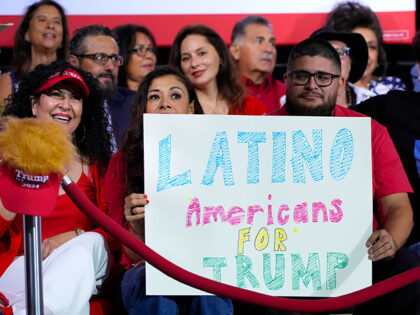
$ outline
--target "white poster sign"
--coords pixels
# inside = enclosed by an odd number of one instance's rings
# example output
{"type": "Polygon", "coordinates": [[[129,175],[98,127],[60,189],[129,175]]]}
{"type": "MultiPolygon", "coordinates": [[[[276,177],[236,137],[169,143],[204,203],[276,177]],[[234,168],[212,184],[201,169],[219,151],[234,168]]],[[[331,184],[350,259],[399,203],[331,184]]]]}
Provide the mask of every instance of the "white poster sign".
{"type": "MultiPolygon", "coordinates": [[[[146,115],[144,121],[145,191],[151,203],[146,208],[146,243],[161,255],[183,268],[213,280],[275,296],[339,296],[371,285],[371,263],[368,259],[365,243],[372,230],[372,186],[370,118],[359,118],[252,116],[171,115],[146,115]]],[[[147,295],[193,295],[206,293],[179,283],[148,264],[146,274],[147,295]]]]}

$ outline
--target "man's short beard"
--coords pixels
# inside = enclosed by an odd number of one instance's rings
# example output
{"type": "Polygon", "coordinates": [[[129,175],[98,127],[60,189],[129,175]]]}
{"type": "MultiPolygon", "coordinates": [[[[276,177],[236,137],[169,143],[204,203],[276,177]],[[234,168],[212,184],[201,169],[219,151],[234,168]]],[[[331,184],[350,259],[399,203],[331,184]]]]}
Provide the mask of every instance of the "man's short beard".
{"type": "Polygon", "coordinates": [[[105,99],[109,100],[112,99],[117,89],[117,81],[115,76],[109,71],[104,71],[106,72],[99,73],[96,77],[96,79],[98,79],[100,83],[102,92],[105,98],[105,99]],[[111,81],[108,80],[103,83],[99,79],[103,77],[107,78],[111,78],[111,81]]]}
{"type": "MultiPolygon", "coordinates": [[[[287,111],[290,115],[297,116],[333,116],[334,112],[335,102],[327,102],[320,104],[315,107],[308,107],[298,103],[292,101],[290,97],[286,97],[286,107],[287,111]]],[[[336,100],[336,97],[331,99],[336,100]]]]}
{"type": "Polygon", "coordinates": [[[105,98],[105,99],[109,100],[112,99],[117,89],[117,86],[103,86],[102,84],[102,92],[105,98]]]}

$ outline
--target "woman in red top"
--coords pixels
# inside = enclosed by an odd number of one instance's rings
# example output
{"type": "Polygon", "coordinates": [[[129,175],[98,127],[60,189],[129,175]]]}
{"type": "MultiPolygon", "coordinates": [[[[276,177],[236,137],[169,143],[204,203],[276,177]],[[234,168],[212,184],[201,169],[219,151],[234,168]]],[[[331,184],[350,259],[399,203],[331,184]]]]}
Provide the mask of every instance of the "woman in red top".
{"type": "Polygon", "coordinates": [[[194,86],[204,112],[204,114],[228,114],[251,115],[263,115],[266,109],[263,103],[255,97],[245,96],[245,90],[236,66],[232,58],[226,45],[220,36],[212,29],[204,25],[199,24],[184,27],[178,34],[175,39],[170,52],[169,63],[181,69],[194,86]]]}
{"type": "MultiPolygon", "coordinates": [[[[144,163],[143,148],[143,113],[168,114],[202,114],[202,110],[192,85],[177,69],[164,65],[149,73],[140,85],[133,108],[132,117],[121,151],[117,152],[111,159],[105,179],[105,196],[110,216],[140,240],[144,241],[144,227],[145,207],[148,203],[147,197],[144,193],[143,168],[144,163]]],[[[145,268],[143,258],[125,247],[124,263],[128,266],[135,263],[135,266],[127,270],[121,284],[121,295],[124,306],[129,314],[215,314],[233,314],[233,307],[230,300],[214,296],[179,297],[149,296],[145,295],[145,268]]]]}
{"type": "MultiPolygon", "coordinates": [[[[71,135],[78,152],[67,165],[67,173],[96,205],[105,211],[102,190],[103,177],[111,154],[110,136],[107,130],[108,122],[104,112],[102,96],[98,83],[91,75],[60,60],[49,65],[39,65],[22,80],[18,91],[13,97],[12,101],[5,109],[4,116],[29,117],[57,122],[71,135]]],[[[93,233],[93,224],[71,201],[64,191],[60,189],[56,206],[50,214],[41,218],[42,230],[42,244],[44,300],[45,310],[54,314],[89,314],[89,298],[95,293],[107,274],[108,258],[104,237],[105,233],[97,228],[93,233]]],[[[6,297],[13,308],[14,314],[26,314],[23,248],[22,231],[22,216],[8,211],[0,202],[0,290],[6,297]]]]}

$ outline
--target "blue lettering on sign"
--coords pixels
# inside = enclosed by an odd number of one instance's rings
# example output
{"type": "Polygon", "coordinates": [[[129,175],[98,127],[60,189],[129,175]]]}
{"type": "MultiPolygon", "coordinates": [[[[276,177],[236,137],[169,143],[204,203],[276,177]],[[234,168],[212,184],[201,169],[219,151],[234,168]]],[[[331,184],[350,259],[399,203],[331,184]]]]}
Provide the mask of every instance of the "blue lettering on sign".
{"type": "Polygon", "coordinates": [[[272,183],[285,182],[285,175],[286,153],[286,132],[273,132],[273,146],[272,169],[272,183]]]}
{"type": "Polygon", "coordinates": [[[171,134],[165,138],[159,141],[159,154],[158,177],[157,192],[173,187],[187,184],[191,184],[191,171],[189,170],[183,173],[184,174],[177,175],[171,178],[170,175],[171,151],[171,134]]]}
{"type": "Polygon", "coordinates": [[[318,129],[314,129],[312,132],[312,136],[314,145],[313,151],[309,143],[302,130],[293,131],[292,135],[292,139],[293,149],[291,163],[292,161],[293,175],[293,183],[305,183],[305,177],[303,160],[305,160],[308,167],[311,175],[314,181],[318,181],[323,180],[322,157],[322,130],[318,129]]]}
{"type": "Polygon", "coordinates": [[[353,139],[351,131],[347,129],[343,128],[337,132],[331,151],[330,160],[330,173],[333,178],[337,180],[342,180],[347,174],[351,167],[354,155],[354,150],[353,139]]]}
{"type": "MultiPolygon", "coordinates": [[[[324,180],[323,167],[323,138],[322,129],[312,129],[312,142],[308,141],[302,130],[292,131],[292,155],[291,159],[292,177],[294,183],[305,183],[305,165],[314,182],[324,180]]],[[[225,187],[235,185],[228,140],[226,131],[217,132],[212,143],[208,160],[201,184],[209,186],[213,184],[216,172],[220,167],[225,187]]],[[[331,146],[329,165],[330,176],[336,180],[344,180],[351,168],[354,157],[354,142],[352,133],[349,129],[343,128],[338,131],[331,146]]],[[[159,141],[159,158],[157,192],[173,187],[191,184],[191,170],[171,177],[170,171],[171,167],[171,135],[159,141]]],[[[248,143],[247,184],[256,184],[260,182],[260,163],[259,144],[267,141],[265,132],[254,132],[238,131],[237,136],[237,143],[248,143]]],[[[272,132],[273,142],[271,183],[281,183],[285,181],[286,165],[286,132],[272,132]]],[[[420,140],[416,140],[414,152],[418,172],[420,176],[420,140]]]]}
{"type": "Polygon", "coordinates": [[[265,132],[238,132],[238,143],[248,143],[248,158],[247,181],[248,184],[255,184],[259,182],[259,158],[258,143],[266,143],[266,137],[265,132]]]}
{"type": "Polygon", "coordinates": [[[232,167],[227,137],[225,130],[224,132],[217,132],[213,142],[209,157],[208,163],[202,181],[202,185],[211,185],[214,181],[214,177],[217,170],[220,166],[222,169],[225,186],[230,186],[234,185],[234,181],[232,167]]]}

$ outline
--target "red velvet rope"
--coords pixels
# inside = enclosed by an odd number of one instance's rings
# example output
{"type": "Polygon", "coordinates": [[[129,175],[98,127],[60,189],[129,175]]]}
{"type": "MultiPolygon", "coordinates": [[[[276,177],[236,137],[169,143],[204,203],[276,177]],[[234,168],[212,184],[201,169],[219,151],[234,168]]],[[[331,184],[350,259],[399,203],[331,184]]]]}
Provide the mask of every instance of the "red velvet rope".
{"type": "Polygon", "coordinates": [[[79,208],[105,230],[123,243],[146,259],[149,263],[167,275],[190,286],[224,297],[240,301],[247,303],[251,303],[267,307],[298,312],[323,312],[337,310],[365,302],[414,282],[420,280],[420,267],[415,268],[361,290],[348,294],[337,297],[314,300],[283,298],[271,296],[217,282],[192,273],[174,264],[158,254],[136,238],[101,211],[80,191],[76,184],[72,183],[63,187],[67,194],[79,208]]]}

